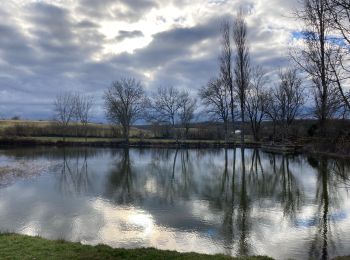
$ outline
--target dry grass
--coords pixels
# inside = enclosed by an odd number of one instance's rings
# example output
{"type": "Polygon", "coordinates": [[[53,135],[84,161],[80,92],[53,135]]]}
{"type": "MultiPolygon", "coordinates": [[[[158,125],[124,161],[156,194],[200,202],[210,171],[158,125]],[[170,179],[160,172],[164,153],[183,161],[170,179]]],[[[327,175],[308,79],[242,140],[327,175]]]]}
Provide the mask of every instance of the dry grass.
{"type": "MultiPolygon", "coordinates": [[[[60,135],[60,131],[54,121],[46,121],[24,120],[0,120],[0,136],[54,136],[60,135]]],[[[88,131],[92,132],[92,135],[96,135],[96,137],[111,137],[115,136],[116,132],[121,132],[121,128],[115,127],[113,131],[110,125],[106,124],[88,123],[88,131]]],[[[140,129],[132,127],[130,131],[130,136],[146,136],[150,137],[150,131],[140,129]]],[[[67,129],[68,135],[76,133],[76,128],[83,126],[79,123],[71,123],[69,131],[67,129]]]]}

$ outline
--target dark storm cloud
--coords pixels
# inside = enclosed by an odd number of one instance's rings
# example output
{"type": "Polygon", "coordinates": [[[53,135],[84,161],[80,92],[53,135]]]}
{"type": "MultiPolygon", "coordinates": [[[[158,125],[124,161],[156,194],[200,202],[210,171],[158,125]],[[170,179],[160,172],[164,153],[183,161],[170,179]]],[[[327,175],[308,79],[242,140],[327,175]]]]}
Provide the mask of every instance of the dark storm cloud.
{"type": "MultiPolygon", "coordinates": [[[[10,116],[16,114],[25,117],[51,117],[52,111],[52,99],[59,92],[67,90],[84,90],[89,88],[89,76],[82,80],[81,79],[92,66],[91,56],[101,49],[104,36],[97,31],[98,26],[86,21],[75,21],[67,9],[43,3],[36,3],[27,7],[25,11],[25,17],[28,23],[28,30],[26,34],[17,24],[12,21],[9,15],[6,20],[8,24],[0,24],[0,34],[5,37],[0,37],[0,71],[0,94],[2,113],[10,116]],[[41,111],[39,108],[42,103],[41,111]]],[[[96,65],[93,76],[99,73],[101,77],[96,77],[94,82],[101,80],[104,72],[112,74],[112,69],[107,70],[103,66],[99,71],[96,65]]],[[[106,67],[114,68],[110,64],[106,67]]]]}
{"type": "Polygon", "coordinates": [[[81,28],[90,29],[95,28],[99,28],[99,25],[90,21],[86,20],[83,20],[76,24],[77,27],[81,28]]]}
{"type": "Polygon", "coordinates": [[[169,64],[162,69],[158,74],[157,72],[155,79],[152,83],[153,87],[162,86],[177,86],[188,91],[193,94],[196,95],[199,88],[203,86],[207,82],[209,78],[217,76],[218,70],[217,61],[217,57],[213,55],[204,58],[192,59],[181,59],[176,62],[169,64]]]}
{"type": "Polygon", "coordinates": [[[118,33],[117,37],[116,35],[116,40],[122,41],[128,38],[132,38],[143,37],[144,35],[140,30],[136,30],[130,31],[120,30],[118,33]]]}
{"type": "Polygon", "coordinates": [[[197,26],[186,28],[174,28],[174,29],[159,33],[153,36],[153,41],[145,48],[137,50],[133,54],[127,53],[123,53],[115,58],[115,62],[119,62],[131,66],[138,66],[139,68],[148,69],[162,67],[179,59],[185,58],[189,59],[191,54],[191,48],[200,45],[205,40],[216,38],[218,34],[217,26],[218,22],[214,20],[197,26]]]}
{"type": "Polygon", "coordinates": [[[187,88],[193,93],[207,81],[209,77],[217,76],[217,62],[219,35],[218,25],[220,24],[220,19],[214,18],[196,26],[184,28],[176,28],[163,32],[157,34],[153,36],[153,41],[145,48],[137,50],[132,54],[128,53],[123,53],[114,58],[113,62],[117,64],[123,64],[130,69],[137,68],[144,70],[155,70],[153,79],[148,82],[149,88],[152,89],[161,85],[167,86],[172,85],[187,88]],[[198,53],[202,51],[205,52],[203,57],[191,57],[194,52],[198,53]],[[202,49],[202,45],[205,41],[207,43],[202,49]]]}
{"type": "Polygon", "coordinates": [[[49,62],[51,61],[57,63],[73,64],[78,61],[80,62],[84,57],[88,57],[100,49],[104,36],[98,32],[96,27],[86,21],[82,21],[82,23],[77,22],[73,19],[68,10],[48,4],[40,3],[30,6],[31,15],[29,15],[28,19],[31,25],[30,31],[33,44],[38,48],[43,59],[49,62]],[[91,31],[86,32],[86,28],[91,31]],[[86,26],[90,24],[90,28],[86,26]]]}
{"type": "Polygon", "coordinates": [[[26,37],[22,33],[20,30],[11,25],[4,24],[0,24],[0,35],[3,35],[0,38],[0,55],[1,59],[6,61],[8,64],[21,65],[29,65],[35,62],[35,57],[33,54],[33,49],[27,41],[26,37]]]}

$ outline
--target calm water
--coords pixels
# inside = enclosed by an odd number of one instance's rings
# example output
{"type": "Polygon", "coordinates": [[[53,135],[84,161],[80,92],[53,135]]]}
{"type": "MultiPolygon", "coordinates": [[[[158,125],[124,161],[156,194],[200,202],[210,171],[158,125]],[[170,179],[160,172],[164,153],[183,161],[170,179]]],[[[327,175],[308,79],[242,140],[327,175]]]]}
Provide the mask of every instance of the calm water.
{"type": "Polygon", "coordinates": [[[272,155],[256,150],[246,149],[243,155],[240,149],[218,150],[124,149],[45,148],[0,150],[0,230],[32,235],[38,235],[52,239],[63,239],[90,244],[104,243],[114,247],[152,247],[182,251],[193,251],[212,254],[219,253],[234,255],[267,255],[280,259],[317,259],[350,254],[350,162],[325,158],[272,155]]]}

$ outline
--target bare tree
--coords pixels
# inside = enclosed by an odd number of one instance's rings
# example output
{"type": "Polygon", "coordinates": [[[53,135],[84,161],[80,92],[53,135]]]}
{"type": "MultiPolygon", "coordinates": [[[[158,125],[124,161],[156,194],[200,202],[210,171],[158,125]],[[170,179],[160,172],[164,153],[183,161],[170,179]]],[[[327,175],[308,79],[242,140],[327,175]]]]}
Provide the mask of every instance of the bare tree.
{"type": "Polygon", "coordinates": [[[267,95],[268,100],[268,104],[266,112],[267,116],[271,121],[273,126],[273,139],[275,142],[276,134],[276,130],[278,122],[279,115],[280,109],[279,111],[280,107],[279,103],[275,97],[275,92],[276,90],[272,88],[270,88],[268,92],[268,97],[267,95]]]}
{"type": "Polygon", "coordinates": [[[247,26],[243,12],[243,10],[241,10],[236,17],[234,22],[233,29],[233,38],[235,46],[236,51],[235,60],[235,69],[234,67],[235,82],[237,90],[240,105],[241,121],[241,143],[244,144],[244,131],[245,115],[245,111],[246,93],[249,87],[250,77],[250,60],[249,49],[247,43],[247,26]]]}
{"type": "Polygon", "coordinates": [[[77,94],[75,98],[76,98],[75,103],[75,112],[77,120],[82,124],[84,131],[85,141],[87,141],[88,124],[91,118],[91,116],[92,108],[94,104],[93,97],[84,95],[82,94],[77,94]]]}
{"type": "Polygon", "coordinates": [[[269,102],[268,113],[269,117],[280,125],[282,129],[284,137],[288,136],[290,126],[294,121],[297,117],[301,115],[301,109],[305,102],[305,90],[302,84],[302,79],[298,76],[297,69],[293,68],[287,68],[280,71],[279,76],[280,81],[278,85],[272,91],[271,99],[269,102]]]}
{"type": "Polygon", "coordinates": [[[234,130],[235,114],[235,106],[234,95],[235,97],[234,88],[233,72],[232,65],[232,57],[231,34],[231,23],[227,20],[223,20],[221,26],[221,32],[222,36],[221,41],[221,52],[219,56],[220,72],[220,76],[221,80],[225,86],[228,90],[230,95],[230,111],[231,117],[232,127],[234,130]]]}
{"type": "Polygon", "coordinates": [[[247,115],[250,121],[251,129],[253,134],[254,140],[258,141],[260,138],[260,132],[262,120],[266,117],[269,99],[267,90],[264,88],[268,80],[265,71],[261,67],[257,66],[252,70],[251,75],[251,81],[250,86],[246,94],[246,99],[245,106],[247,115]]]}
{"type": "Polygon", "coordinates": [[[107,118],[113,123],[121,125],[124,138],[127,143],[129,142],[129,135],[130,127],[134,122],[142,117],[145,110],[145,97],[143,88],[140,82],[135,80],[134,78],[121,78],[120,80],[113,82],[110,88],[106,91],[104,96],[106,113],[107,118]]]}
{"type": "Polygon", "coordinates": [[[304,23],[305,28],[302,34],[303,38],[303,45],[292,57],[301,68],[307,73],[313,84],[313,90],[315,102],[315,113],[319,120],[322,134],[324,134],[325,122],[334,115],[339,104],[339,94],[335,80],[334,67],[339,51],[339,45],[334,43],[333,38],[330,34],[332,30],[332,19],[327,7],[327,0],[303,0],[303,8],[297,13],[297,17],[304,23]]]}
{"type": "Polygon", "coordinates": [[[292,124],[296,117],[300,115],[301,109],[305,102],[305,94],[304,88],[302,84],[302,79],[298,75],[296,68],[288,68],[284,70],[281,70],[279,74],[280,82],[279,88],[276,93],[277,93],[276,98],[280,104],[280,111],[281,115],[280,118],[285,130],[288,134],[288,127],[292,124]]]}
{"type": "Polygon", "coordinates": [[[181,94],[179,90],[172,86],[168,87],[159,87],[155,96],[154,97],[154,103],[153,107],[154,107],[156,113],[155,113],[159,120],[164,122],[168,122],[169,123],[174,127],[176,123],[178,110],[180,109],[181,94]]]}
{"type": "Polygon", "coordinates": [[[182,126],[185,130],[185,139],[186,137],[187,139],[191,121],[194,119],[194,113],[196,108],[197,102],[196,98],[191,97],[187,91],[183,91],[181,94],[180,101],[179,116],[182,126]]]}
{"type": "Polygon", "coordinates": [[[201,99],[204,106],[206,107],[206,111],[216,120],[223,122],[224,126],[225,135],[225,139],[227,142],[228,135],[229,109],[229,102],[230,98],[229,96],[229,92],[225,86],[220,79],[214,78],[209,81],[207,85],[202,87],[200,90],[199,95],[201,99]]]}
{"type": "Polygon", "coordinates": [[[178,114],[181,106],[181,92],[176,88],[172,86],[168,87],[159,87],[156,92],[151,99],[150,106],[151,108],[148,116],[150,121],[154,121],[165,124],[170,125],[172,130],[172,134],[175,135],[175,126],[179,118],[178,114]]]}
{"type": "Polygon", "coordinates": [[[338,31],[341,35],[345,42],[349,45],[350,45],[350,2],[347,0],[326,0],[327,10],[328,11],[330,12],[332,20],[331,19],[332,25],[332,27],[338,31]]]}
{"type": "Polygon", "coordinates": [[[341,36],[334,36],[334,42],[339,45],[337,54],[332,65],[332,69],[335,76],[334,80],[337,86],[338,86],[339,92],[343,100],[345,106],[350,111],[350,92],[345,92],[344,84],[348,83],[350,76],[350,2],[347,0],[326,0],[327,10],[330,14],[330,20],[331,26],[334,31],[332,34],[337,34],[341,36]]]}
{"type": "Polygon", "coordinates": [[[76,108],[75,103],[76,99],[75,95],[71,92],[66,92],[58,95],[55,100],[54,103],[55,119],[61,129],[63,137],[63,141],[65,141],[66,137],[66,133],[69,123],[74,119],[76,108]]]}

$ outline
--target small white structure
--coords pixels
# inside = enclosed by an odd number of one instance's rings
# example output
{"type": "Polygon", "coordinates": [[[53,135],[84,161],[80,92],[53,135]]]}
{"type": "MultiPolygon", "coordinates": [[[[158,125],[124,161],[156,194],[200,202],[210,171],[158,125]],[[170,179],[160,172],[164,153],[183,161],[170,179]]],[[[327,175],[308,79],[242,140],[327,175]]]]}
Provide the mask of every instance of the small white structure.
{"type": "Polygon", "coordinates": [[[241,130],[235,130],[234,133],[236,135],[241,134],[241,130]]]}

